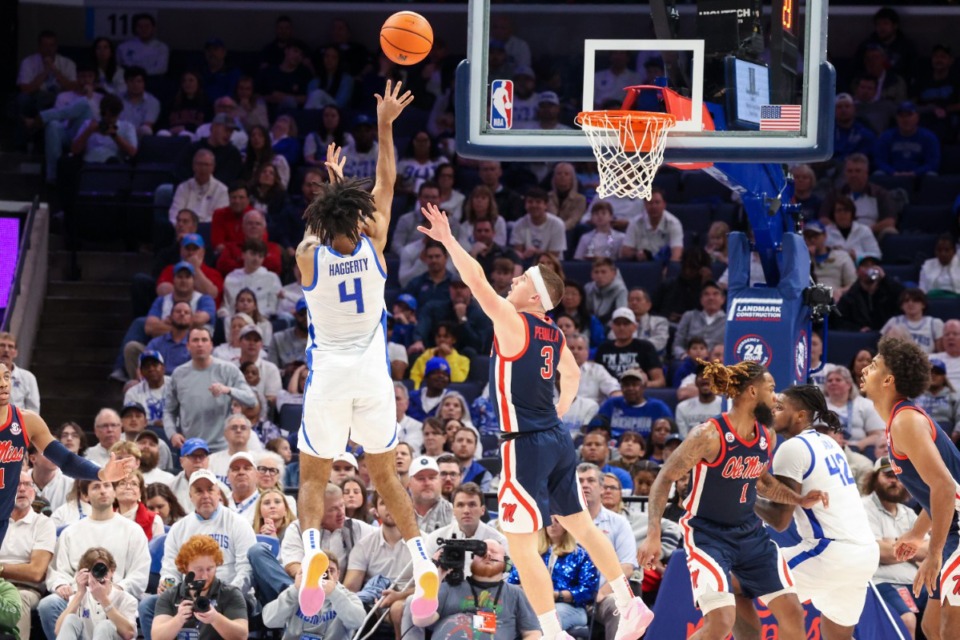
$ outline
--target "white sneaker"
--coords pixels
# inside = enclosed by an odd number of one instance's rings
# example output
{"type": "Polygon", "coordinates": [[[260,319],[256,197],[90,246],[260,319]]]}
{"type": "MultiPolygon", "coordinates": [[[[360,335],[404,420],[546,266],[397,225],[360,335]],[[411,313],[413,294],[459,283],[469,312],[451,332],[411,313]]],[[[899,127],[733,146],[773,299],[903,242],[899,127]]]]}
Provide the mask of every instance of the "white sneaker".
{"type": "Polygon", "coordinates": [[[635,640],[644,634],[647,628],[653,620],[654,616],[653,612],[647,607],[640,597],[633,597],[625,612],[621,612],[620,619],[616,635],[614,640],[635,640]]]}

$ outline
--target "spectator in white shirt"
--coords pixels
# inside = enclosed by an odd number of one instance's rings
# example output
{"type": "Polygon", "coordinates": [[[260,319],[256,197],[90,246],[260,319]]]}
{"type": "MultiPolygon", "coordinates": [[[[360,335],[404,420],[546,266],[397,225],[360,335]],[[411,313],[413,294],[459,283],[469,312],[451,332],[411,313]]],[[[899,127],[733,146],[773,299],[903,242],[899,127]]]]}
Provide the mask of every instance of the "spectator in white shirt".
{"type": "Polygon", "coordinates": [[[168,69],[169,49],[167,45],[155,38],[156,23],[154,17],[147,13],[135,14],[131,19],[134,33],[137,37],[120,44],[117,50],[117,57],[120,64],[125,67],[138,66],[142,68],[151,76],[160,76],[165,75],[168,69]]]}
{"type": "Polygon", "coordinates": [[[273,317],[276,313],[279,294],[282,288],[282,284],[278,276],[264,267],[263,263],[267,253],[266,243],[259,239],[246,239],[243,244],[243,267],[230,272],[224,280],[224,296],[223,303],[217,313],[221,318],[234,314],[236,297],[241,290],[248,289],[256,294],[258,310],[264,315],[273,317]]]}
{"type": "Polygon", "coordinates": [[[395,395],[397,408],[398,436],[399,440],[408,444],[414,452],[420,452],[423,442],[423,423],[405,414],[409,405],[409,391],[403,383],[398,381],[394,383],[395,395]]]}
{"type": "Polygon", "coordinates": [[[12,333],[0,332],[0,363],[4,364],[11,373],[11,386],[9,402],[12,405],[38,413],[40,409],[40,394],[36,378],[30,371],[18,366],[14,362],[18,356],[17,342],[16,338],[12,333]]]}
{"type": "Polygon", "coordinates": [[[529,67],[532,63],[531,49],[528,43],[513,33],[513,25],[508,15],[498,14],[491,17],[491,36],[503,43],[508,63],[515,67],[520,66],[529,67]]]}
{"type": "Polygon", "coordinates": [[[939,359],[945,364],[947,376],[954,388],[960,389],[960,320],[956,319],[952,319],[944,322],[943,339],[943,351],[937,353],[931,354],[930,359],[939,359]]]}
{"type": "Polygon", "coordinates": [[[248,451],[238,451],[229,458],[225,480],[231,488],[230,498],[231,500],[230,509],[252,524],[255,516],[255,506],[259,499],[258,482],[258,474],[253,456],[248,451]]]}
{"type": "Polygon", "coordinates": [[[104,163],[112,161],[122,161],[131,159],[136,155],[138,142],[135,127],[129,122],[118,119],[124,107],[120,98],[109,94],[103,97],[101,101],[99,119],[91,118],[83,124],[71,145],[71,152],[75,155],[83,155],[84,163],[104,163]]]}
{"type": "Polygon", "coordinates": [[[625,234],[612,228],[613,210],[609,203],[601,200],[596,200],[591,207],[590,220],[594,229],[580,237],[574,256],[574,260],[592,260],[598,257],[607,257],[615,260],[619,258],[621,249],[625,234]]]}
{"type": "Polygon", "coordinates": [[[0,563],[3,567],[3,579],[15,584],[20,596],[22,611],[18,626],[21,640],[29,640],[31,633],[31,612],[38,606],[45,576],[53,556],[56,543],[56,527],[48,517],[34,512],[32,506],[36,493],[30,472],[22,471],[19,478],[19,483],[7,533],[0,548],[0,563]]]}
{"type": "Polygon", "coordinates": [[[846,250],[850,255],[855,262],[860,256],[866,255],[881,256],[880,248],[876,238],[869,226],[855,220],[856,205],[848,196],[838,195],[834,203],[833,218],[833,224],[827,226],[826,243],[829,248],[846,250]]]}
{"type": "Polygon", "coordinates": [[[229,197],[226,185],[213,177],[215,166],[215,157],[209,149],[199,149],[194,155],[192,162],[193,177],[179,184],[176,189],[169,211],[170,224],[176,225],[177,213],[184,209],[188,209],[196,213],[199,221],[205,223],[212,223],[213,211],[229,205],[229,197]]]}
{"type": "Polygon", "coordinates": [[[717,415],[721,412],[723,404],[723,398],[714,393],[709,380],[699,373],[695,377],[698,396],[684,400],[677,405],[676,412],[676,420],[680,436],[685,439],[690,430],[708,419],[717,415]]]}
{"type": "Polygon", "coordinates": [[[56,33],[45,29],[38,36],[38,51],[24,58],[21,62],[17,79],[18,88],[20,92],[17,98],[18,111],[19,115],[30,115],[52,106],[59,92],[72,89],[76,80],[76,66],[73,61],[59,54],[56,33]]]}
{"type": "Polygon", "coordinates": [[[528,260],[542,253],[550,253],[559,260],[567,249],[565,225],[559,217],[547,211],[548,195],[541,188],[533,187],[525,193],[524,204],[527,213],[518,220],[512,230],[510,242],[521,259],[528,260]]]}
{"type": "Polygon", "coordinates": [[[110,458],[110,449],[122,438],[122,425],[120,415],[111,408],[102,408],[98,413],[94,422],[94,432],[100,442],[96,446],[89,447],[83,456],[102,467],[110,458]]]}
{"type": "MultiPolygon", "coordinates": [[[[74,480],[63,473],[54,463],[38,452],[31,444],[29,449],[30,471],[36,496],[49,502],[51,514],[66,503],[70,494],[74,487],[74,480]]],[[[75,428],[79,431],[79,427],[75,428]]]]}
{"type": "MultiPolygon", "coordinates": [[[[209,456],[208,470],[222,483],[228,483],[228,474],[230,465],[234,458],[235,454],[243,452],[249,453],[252,428],[249,420],[241,414],[231,414],[224,423],[223,432],[227,445],[226,449],[214,453],[209,456]]],[[[252,461],[250,466],[256,466],[252,461]]]]}
{"type": "Polygon", "coordinates": [[[116,563],[110,551],[102,547],[94,547],[87,550],[80,559],[76,578],[77,590],[56,622],[55,628],[58,640],[94,640],[107,639],[134,640],[137,630],[137,599],[113,583],[116,563]],[[102,577],[97,574],[97,565],[105,566],[106,572],[102,577]]]}
{"type": "Polygon", "coordinates": [[[683,251],[683,227],[679,220],[666,209],[665,192],[657,187],[653,187],[650,198],[645,202],[645,215],[638,216],[629,223],[621,250],[621,259],[644,261],[650,260],[679,262],[683,251]]]}
{"type": "Polygon", "coordinates": [[[131,404],[140,404],[146,411],[147,424],[151,426],[163,427],[164,396],[166,384],[170,382],[170,378],[165,372],[165,362],[161,351],[147,350],[138,355],[138,369],[140,381],[127,389],[124,398],[124,406],[131,404]]]}
{"type": "Polygon", "coordinates": [[[611,51],[609,57],[610,67],[597,71],[594,81],[594,108],[601,109],[608,108],[608,105],[616,105],[612,108],[619,108],[625,96],[624,87],[642,84],[644,79],[643,75],[628,68],[629,56],[628,51],[611,51]]]}
{"type": "Polygon", "coordinates": [[[116,561],[116,586],[135,598],[142,596],[147,585],[151,561],[146,536],[139,526],[114,511],[116,493],[113,484],[109,482],[81,480],[77,483],[81,497],[88,499],[91,509],[89,516],[70,525],[61,533],[57,543],[55,558],[46,578],[46,585],[51,594],[42,599],[38,607],[41,623],[48,638],[56,637],[55,628],[57,619],[67,607],[68,600],[77,590],[75,577],[78,571],[81,557],[92,547],[100,546],[110,551],[116,561]]]}
{"type": "Polygon", "coordinates": [[[947,297],[955,297],[960,295],[960,257],[957,256],[956,245],[952,236],[948,233],[940,236],[937,241],[935,249],[935,257],[926,260],[922,266],[919,279],[919,288],[929,294],[934,293],[938,296],[947,297]]]}
{"type": "Polygon", "coordinates": [[[616,378],[610,374],[602,364],[589,360],[589,340],[584,334],[579,334],[568,340],[568,345],[579,367],[581,373],[577,396],[589,399],[599,404],[608,398],[621,395],[620,385],[616,378]]]}
{"type": "Polygon", "coordinates": [[[121,116],[121,120],[131,123],[139,136],[152,135],[154,127],[160,116],[161,105],[156,97],[146,91],[146,72],[143,68],[134,66],[125,68],[124,75],[126,89],[125,93],[121,96],[124,107],[121,116]]]}

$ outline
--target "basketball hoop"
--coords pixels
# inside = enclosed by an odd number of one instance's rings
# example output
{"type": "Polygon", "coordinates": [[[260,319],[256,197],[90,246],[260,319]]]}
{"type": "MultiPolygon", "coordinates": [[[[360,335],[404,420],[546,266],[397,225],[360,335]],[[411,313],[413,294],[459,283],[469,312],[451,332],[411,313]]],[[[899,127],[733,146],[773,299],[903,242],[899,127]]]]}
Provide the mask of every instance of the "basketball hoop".
{"type": "Polygon", "coordinates": [[[614,110],[580,112],[575,121],[585,132],[591,144],[598,164],[600,177],[597,193],[600,197],[612,196],[649,199],[654,178],[663,161],[666,136],[667,132],[676,125],[676,117],[668,113],[614,110]]]}

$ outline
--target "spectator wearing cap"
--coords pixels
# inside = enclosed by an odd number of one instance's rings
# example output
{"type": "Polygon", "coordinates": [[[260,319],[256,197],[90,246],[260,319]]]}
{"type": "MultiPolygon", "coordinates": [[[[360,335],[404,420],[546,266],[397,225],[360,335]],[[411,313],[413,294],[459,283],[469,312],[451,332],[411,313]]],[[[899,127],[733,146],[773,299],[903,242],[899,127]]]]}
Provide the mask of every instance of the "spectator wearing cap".
{"type": "MultiPolygon", "coordinates": [[[[124,406],[138,404],[145,409],[147,426],[162,427],[165,387],[169,379],[165,372],[165,359],[161,351],[149,349],[142,352],[138,359],[139,382],[135,383],[126,390],[124,397],[124,406]]],[[[185,339],[182,343],[184,360],[189,359],[185,346],[185,339]]]]}
{"type": "Polygon", "coordinates": [[[246,325],[240,332],[240,367],[251,362],[257,367],[259,374],[259,384],[252,387],[254,391],[262,395],[271,405],[275,405],[277,397],[282,389],[281,375],[278,367],[263,357],[263,340],[260,328],[256,325],[246,325]]]}
{"type": "Polygon", "coordinates": [[[9,403],[18,407],[39,413],[40,409],[40,393],[36,378],[30,371],[16,365],[15,361],[18,356],[17,340],[14,334],[0,330],[0,363],[4,364],[11,373],[11,382],[9,403]]]}
{"type": "Polygon", "coordinates": [[[215,159],[215,164],[213,170],[213,177],[225,185],[230,185],[240,177],[243,163],[240,152],[231,142],[232,135],[237,126],[235,119],[225,113],[219,113],[212,119],[208,137],[199,140],[188,147],[180,157],[176,174],[179,180],[185,180],[190,177],[192,168],[192,161],[197,151],[204,149],[211,151],[215,159]]]}
{"type": "Polygon", "coordinates": [[[863,502],[869,524],[880,548],[880,564],[871,580],[887,607],[900,617],[913,639],[917,630],[917,619],[911,608],[924,609],[924,600],[914,603],[912,589],[919,564],[927,555],[929,543],[925,540],[921,543],[917,553],[910,561],[898,562],[894,549],[897,540],[911,531],[918,516],[906,504],[911,497],[892,468],[888,458],[882,457],[874,464],[865,487],[863,502]]]}
{"type": "Polygon", "coordinates": [[[228,471],[230,463],[236,453],[251,451],[251,441],[252,427],[249,419],[239,413],[229,415],[223,424],[223,434],[227,444],[227,448],[210,454],[208,469],[217,477],[218,481],[229,485],[228,478],[228,471]]]}
{"type": "MultiPolygon", "coordinates": [[[[187,340],[189,331],[193,326],[193,312],[188,302],[178,302],[173,305],[170,314],[170,331],[149,341],[142,351],[139,350],[140,345],[133,343],[129,346],[130,352],[125,351],[128,371],[135,355],[139,363],[139,353],[153,352],[161,356],[156,360],[161,360],[165,372],[168,376],[179,366],[189,360],[189,353],[187,347],[187,340]]],[[[170,380],[164,379],[164,385],[170,380]]],[[[159,387],[149,387],[155,390],[159,387]]]]}
{"type": "Polygon", "coordinates": [[[182,261],[173,266],[173,287],[170,293],[159,295],[154,301],[147,315],[143,331],[151,338],[159,336],[169,332],[174,328],[171,319],[171,315],[175,302],[188,302],[193,313],[191,320],[192,327],[209,326],[216,314],[216,304],[213,297],[196,289],[196,269],[192,262],[182,261]]]}
{"type": "Polygon", "coordinates": [[[648,385],[646,375],[641,369],[633,368],[624,372],[620,377],[622,396],[608,399],[600,407],[598,415],[609,418],[612,438],[618,439],[622,433],[629,431],[639,433],[649,442],[652,425],[659,417],[673,418],[673,413],[667,405],[658,399],[644,397],[645,390],[648,385]]]}
{"type": "Polygon", "coordinates": [[[223,40],[217,37],[207,39],[204,48],[205,65],[201,67],[200,74],[201,83],[205,94],[210,100],[215,101],[223,97],[228,97],[234,95],[240,76],[239,69],[227,66],[227,49],[223,40]]]}
{"type": "Polygon", "coordinates": [[[451,503],[442,497],[439,468],[434,458],[427,456],[421,456],[413,459],[411,463],[409,472],[410,480],[408,486],[416,514],[419,528],[425,535],[450,523],[453,517],[453,511],[451,503]]]}
{"type": "Polygon", "coordinates": [[[633,311],[624,306],[616,309],[611,316],[611,322],[614,338],[603,342],[597,349],[594,360],[603,366],[613,376],[618,379],[627,370],[639,368],[646,374],[645,378],[646,386],[655,387],[664,387],[666,383],[660,359],[653,344],[646,340],[635,338],[637,323],[633,311]]]}
{"type": "Polygon", "coordinates": [[[208,536],[217,542],[223,557],[223,563],[217,569],[216,573],[219,580],[236,588],[243,594],[247,593],[253,584],[251,566],[248,559],[248,552],[257,543],[251,524],[243,517],[221,504],[220,485],[210,471],[201,469],[192,474],[189,484],[189,503],[193,506],[194,514],[181,519],[172,525],[166,537],[160,573],[161,579],[157,596],[147,596],[140,604],[139,610],[141,626],[145,639],[150,637],[146,632],[152,625],[159,595],[167,590],[166,580],[170,578],[176,585],[184,579],[178,568],[177,555],[180,549],[192,536],[199,535],[208,536]]]}
{"type": "Polygon", "coordinates": [[[588,433],[584,436],[580,451],[580,457],[583,462],[595,464],[604,473],[611,473],[617,477],[626,495],[631,495],[634,486],[632,477],[628,471],[622,468],[609,464],[610,450],[606,429],[597,429],[588,433]]]}
{"type": "Polygon", "coordinates": [[[308,86],[313,76],[305,63],[308,53],[308,49],[304,42],[291,38],[284,43],[283,58],[279,63],[262,69],[257,78],[257,83],[258,92],[263,95],[270,108],[286,107],[295,108],[301,106],[306,102],[308,86]]]}
{"type": "Polygon", "coordinates": [[[138,434],[133,440],[140,450],[141,455],[139,468],[147,485],[159,483],[171,488],[175,480],[175,476],[159,467],[161,445],[167,446],[154,431],[147,429],[138,434]]]}
{"type": "Polygon", "coordinates": [[[536,128],[539,103],[538,96],[536,92],[536,78],[534,70],[530,66],[522,65],[514,69],[513,129],[531,129],[536,128]]]}
{"type": "Polygon", "coordinates": [[[458,326],[448,321],[443,321],[436,326],[433,336],[433,342],[435,346],[427,349],[418,357],[410,371],[410,378],[414,381],[415,388],[419,389],[426,371],[427,362],[436,357],[443,358],[449,364],[451,382],[456,383],[464,382],[469,374],[471,360],[458,352],[456,348],[458,340],[458,326]]]}
{"type": "Polygon", "coordinates": [[[343,481],[349,478],[355,478],[359,470],[359,466],[356,458],[351,452],[343,452],[335,456],[332,463],[330,481],[334,484],[341,486],[343,481]]]}
{"type": "Polygon", "coordinates": [[[676,359],[683,359],[686,355],[686,347],[690,339],[696,336],[703,338],[706,342],[707,351],[718,344],[723,344],[726,326],[724,309],[726,298],[724,290],[715,282],[709,281],[702,286],[700,297],[700,309],[687,311],[682,316],[674,338],[673,354],[676,359]]]}
{"type": "MultiPolygon", "coordinates": [[[[950,298],[960,296],[960,258],[957,253],[955,240],[951,234],[947,233],[939,237],[935,246],[934,257],[925,260],[921,268],[918,287],[933,297],[946,297],[950,298]]],[[[0,354],[2,354],[2,346],[0,346],[0,354]]],[[[2,338],[0,338],[0,345],[2,345],[2,338]]]]}
{"type": "Polygon", "coordinates": [[[644,202],[645,213],[631,220],[626,230],[620,254],[621,259],[644,261],[654,260],[662,263],[680,261],[683,253],[683,227],[679,219],[666,209],[667,205],[664,191],[656,186],[652,188],[650,198],[644,202]]]}
{"type": "Polygon", "coordinates": [[[836,198],[841,195],[847,196],[854,202],[856,209],[856,220],[869,226],[878,238],[887,233],[896,233],[898,210],[888,191],[879,186],[869,182],[870,168],[870,161],[867,156],[859,153],[854,153],[847,156],[843,166],[843,183],[841,187],[831,192],[824,200],[821,210],[820,218],[822,223],[829,224],[832,220],[836,198]]]}
{"type": "Polygon", "coordinates": [[[117,412],[109,408],[102,408],[97,414],[94,420],[94,433],[98,440],[98,444],[90,447],[84,452],[84,457],[102,467],[110,460],[110,450],[112,446],[121,440],[122,432],[121,418],[117,412]]]}
{"type": "Polygon", "coordinates": [[[946,375],[946,363],[936,358],[930,358],[931,372],[930,381],[926,391],[914,400],[946,433],[950,434],[954,442],[960,441],[960,401],[953,386],[946,375]]]}
{"type": "Polygon", "coordinates": [[[876,141],[876,136],[872,130],[857,118],[856,107],[853,97],[848,93],[841,93],[836,96],[835,106],[834,154],[831,161],[840,167],[848,155],[858,153],[871,157],[876,141]]]}
{"type": "Polygon", "coordinates": [[[848,196],[836,196],[833,212],[833,224],[827,225],[826,230],[826,244],[831,249],[840,249],[846,251],[854,261],[862,255],[882,255],[876,238],[868,226],[855,220],[856,210],[856,205],[848,196]]]}
{"type": "Polygon", "coordinates": [[[927,354],[941,351],[944,323],[941,319],[926,315],[927,307],[927,295],[920,289],[913,287],[902,290],[900,298],[900,306],[903,313],[893,317],[881,328],[881,335],[893,335],[913,341],[918,346],[927,354]]]}
{"type": "Polygon", "coordinates": [[[422,422],[425,418],[434,416],[439,408],[446,390],[450,383],[451,367],[443,357],[434,357],[426,362],[424,369],[424,375],[421,388],[409,393],[409,407],[406,413],[413,418],[422,422]]]}
{"type": "Polygon", "coordinates": [[[960,110],[960,86],[954,65],[954,59],[950,47],[942,44],[935,44],[932,49],[929,66],[920,69],[913,83],[912,95],[916,96],[916,101],[921,117],[921,124],[935,133],[939,139],[951,140],[955,138],[958,125],[957,111],[960,110]]]}
{"type": "Polygon", "coordinates": [[[281,247],[277,244],[268,240],[266,228],[266,219],[263,213],[255,209],[249,209],[243,215],[241,226],[242,237],[236,241],[228,241],[217,259],[217,269],[224,275],[243,267],[243,251],[244,243],[249,240],[262,240],[266,245],[266,253],[263,263],[263,267],[276,274],[280,274],[282,268],[281,247]]]}
{"type": "Polygon", "coordinates": [[[417,310],[419,306],[417,300],[413,295],[401,293],[394,301],[392,308],[392,313],[394,325],[390,340],[401,345],[406,348],[412,344],[417,326],[417,310]]]}
{"type": "Polygon", "coordinates": [[[280,279],[276,274],[267,270],[263,265],[267,252],[267,246],[264,241],[257,239],[246,239],[242,245],[242,254],[243,266],[229,273],[224,280],[224,303],[219,312],[221,318],[234,313],[236,298],[240,291],[248,289],[255,293],[257,300],[257,306],[261,313],[271,317],[276,314],[278,299],[282,286],[280,279]]]}
{"type": "Polygon", "coordinates": [[[228,447],[220,426],[231,413],[231,402],[235,400],[244,406],[252,406],[256,401],[256,397],[236,365],[212,358],[212,336],[207,328],[192,329],[188,338],[188,349],[191,355],[191,361],[180,366],[172,374],[165,400],[164,417],[164,428],[171,445],[179,448],[187,438],[204,438],[214,452],[228,447]]]}
{"type": "Polygon", "coordinates": [[[155,18],[149,13],[135,14],[131,19],[133,32],[135,37],[125,41],[117,47],[117,62],[124,67],[136,66],[144,69],[149,76],[162,76],[167,73],[169,57],[169,47],[156,38],[156,25],[155,18]]]}
{"type": "Polygon", "coordinates": [[[856,273],[852,258],[846,250],[828,247],[828,237],[825,226],[819,221],[815,220],[806,223],[803,230],[803,234],[811,259],[811,273],[816,282],[832,287],[834,300],[838,300],[855,283],[856,273]]]}
{"type": "Polygon", "coordinates": [[[228,205],[229,199],[226,185],[214,177],[215,163],[215,156],[209,149],[201,148],[196,151],[192,159],[192,177],[177,185],[169,211],[170,224],[176,225],[176,217],[178,212],[184,209],[189,209],[197,214],[199,221],[205,223],[211,222],[213,218],[213,212],[228,205]]]}
{"type": "Polygon", "coordinates": [[[610,67],[597,71],[594,80],[594,103],[593,107],[598,109],[619,108],[625,96],[624,88],[635,85],[643,84],[644,79],[643,75],[628,68],[629,56],[628,51],[610,51],[609,59],[610,67]]]}
{"type": "Polygon", "coordinates": [[[36,492],[30,473],[25,470],[20,473],[13,509],[10,515],[8,533],[0,546],[0,563],[3,567],[3,579],[15,583],[22,607],[18,623],[19,639],[28,640],[31,636],[31,612],[38,607],[44,586],[44,579],[54,554],[57,539],[55,526],[49,517],[35,512],[32,507],[36,492]]]}
{"type": "Polygon", "coordinates": [[[295,368],[304,362],[308,333],[308,318],[306,300],[302,298],[295,303],[294,325],[282,331],[276,332],[273,337],[268,352],[268,359],[280,368],[284,378],[289,378],[295,368]]]}
{"type": "Polygon", "coordinates": [[[218,256],[222,253],[228,243],[241,242],[244,238],[242,224],[245,213],[254,209],[250,201],[248,187],[243,183],[237,182],[230,185],[229,189],[227,206],[216,209],[212,214],[211,239],[214,254],[218,256]]]}
{"type": "Polygon", "coordinates": [[[916,105],[912,102],[906,101],[899,104],[896,115],[896,126],[885,131],[877,139],[874,156],[877,171],[890,175],[919,176],[936,173],[939,169],[941,153],[940,142],[932,131],[920,126],[920,117],[916,105]]]}
{"type": "MultiPolygon", "coordinates": [[[[187,262],[194,266],[194,286],[195,290],[212,298],[219,305],[224,289],[224,278],[216,269],[205,263],[206,254],[205,242],[202,236],[196,232],[183,235],[179,242],[179,262],[187,262]]],[[[156,284],[156,296],[163,296],[173,291],[174,275],[174,264],[170,264],[161,271],[156,284]]]]}
{"type": "MultiPolygon", "coordinates": [[[[225,466],[226,472],[223,478],[217,478],[222,482],[227,483],[231,490],[230,497],[230,509],[250,522],[252,527],[255,514],[255,505],[259,498],[258,482],[259,476],[253,455],[246,451],[238,451],[230,455],[225,466]]],[[[213,453],[211,460],[218,455],[213,453]]],[[[216,474],[215,470],[210,470],[216,474]]]]}
{"type": "Polygon", "coordinates": [[[202,469],[208,470],[210,449],[206,442],[199,438],[192,438],[185,441],[180,447],[180,464],[182,471],[176,475],[170,486],[178,501],[188,513],[193,510],[189,489],[189,481],[195,471],[202,469]]]}
{"type": "Polygon", "coordinates": [[[943,351],[931,355],[931,359],[937,359],[945,363],[947,376],[952,385],[956,388],[960,388],[960,320],[956,319],[951,319],[944,322],[943,345],[943,351]]]}
{"type": "Polygon", "coordinates": [[[886,277],[884,270],[880,265],[880,256],[864,255],[858,258],[857,265],[856,280],[839,299],[838,306],[841,316],[838,324],[843,330],[864,331],[879,331],[889,319],[897,315],[900,309],[900,296],[905,287],[896,280],[886,277]]]}
{"type": "Polygon", "coordinates": [[[858,47],[857,58],[862,59],[863,54],[869,47],[878,47],[883,50],[890,68],[903,75],[913,74],[916,57],[916,48],[913,42],[901,32],[899,14],[893,9],[889,7],[881,7],[873,16],[873,31],[858,47]]]}
{"type": "MultiPolygon", "coordinates": [[[[135,402],[125,403],[120,412],[121,430],[122,428],[121,442],[135,443],[139,434],[147,430],[147,410],[142,404],[135,402]]],[[[154,464],[162,469],[172,469],[172,455],[168,445],[164,442],[159,443],[159,458],[154,464]]]]}
{"type": "Polygon", "coordinates": [[[67,607],[68,599],[76,590],[76,575],[80,567],[80,558],[92,547],[106,548],[115,558],[114,584],[128,594],[137,599],[142,597],[147,586],[151,562],[147,538],[139,525],[114,511],[116,493],[113,482],[78,480],[79,495],[89,503],[91,510],[88,516],[66,527],[58,537],[55,557],[46,575],[46,588],[50,593],[39,602],[38,611],[42,626],[48,638],[56,637],[55,628],[57,619],[67,607]]]}
{"type": "Polygon", "coordinates": [[[516,222],[511,233],[511,243],[518,256],[524,260],[530,260],[542,253],[549,253],[560,260],[567,249],[566,229],[562,220],[548,210],[548,194],[538,187],[532,187],[525,193],[524,200],[525,215],[516,222]]]}

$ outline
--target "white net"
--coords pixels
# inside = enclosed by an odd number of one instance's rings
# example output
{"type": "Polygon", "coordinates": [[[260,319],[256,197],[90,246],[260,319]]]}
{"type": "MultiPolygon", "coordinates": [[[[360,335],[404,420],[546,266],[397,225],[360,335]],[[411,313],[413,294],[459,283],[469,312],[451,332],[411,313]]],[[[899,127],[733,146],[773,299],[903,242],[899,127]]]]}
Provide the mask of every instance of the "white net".
{"type": "Polygon", "coordinates": [[[669,114],[637,112],[597,111],[578,114],[577,121],[589,139],[598,163],[600,179],[597,193],[600,197],[617,196],[627,198],[649,199],[654,178],[663,161],[667,131],[675,125],[675,117],[669,114]]]}

